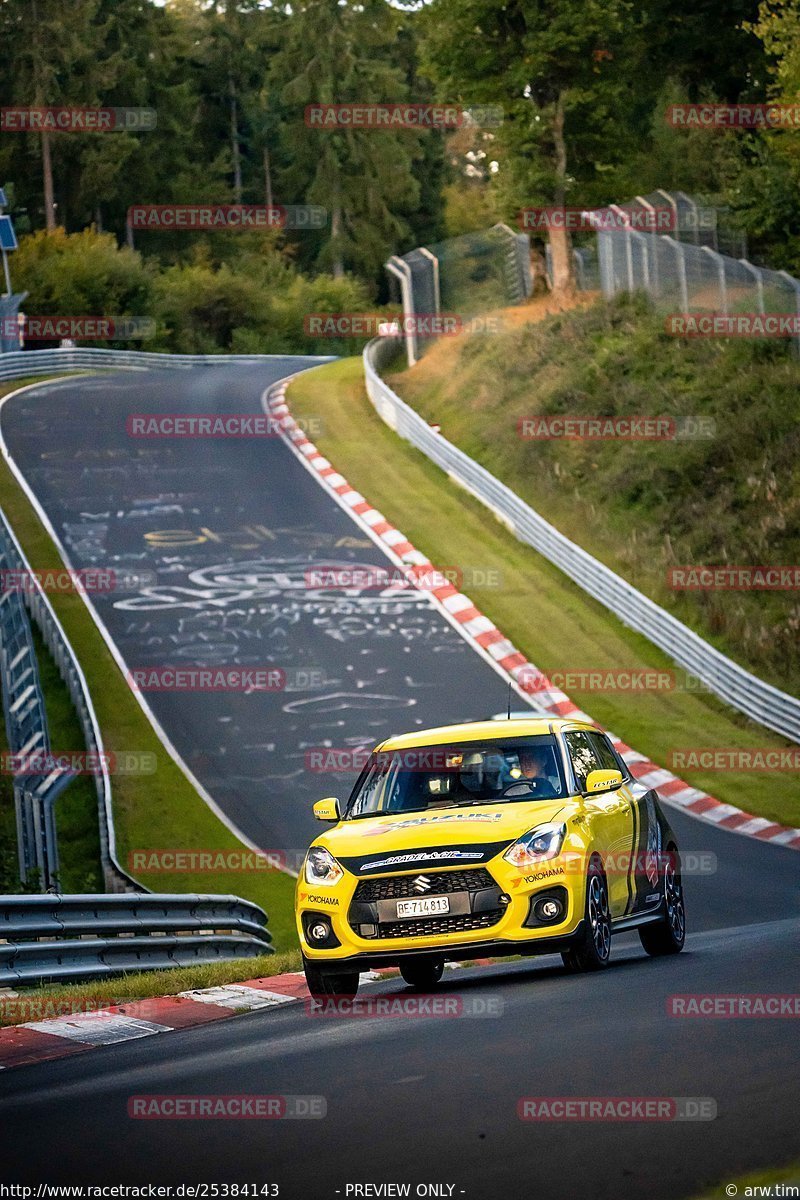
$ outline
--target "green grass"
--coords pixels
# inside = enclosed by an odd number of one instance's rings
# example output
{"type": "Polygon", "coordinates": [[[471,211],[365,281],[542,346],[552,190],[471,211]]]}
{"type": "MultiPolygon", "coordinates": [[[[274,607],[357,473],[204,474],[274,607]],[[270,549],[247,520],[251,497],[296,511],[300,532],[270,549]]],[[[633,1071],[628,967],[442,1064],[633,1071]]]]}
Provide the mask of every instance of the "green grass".
{"type": "MultiPolygon", "coordinates": [[[[320,418],[324,434],[316,439],[320,449],[354,486],[435,563],[497,571],[501,586],[467,589],[476,603],[533,663],[546,671],[562,670],[566,663],[581,669],[650,668],[669,670],[671,662],[644,638],[630,631],[538,554],[522,544],[487,512],[486,508],[452,482],[420,453],[393,434],[377,415],[365,395],[361,359],[346,359],[301,375],[290,385],[289,402],[295,416],[320,418]]],[[[574,691],[571,698],[597,720],[655,762],[667,765],[670,750],[685,747],[781,747],[786,742],[742,718],[711,695],[674,690],[639,692],[574,691]]],[[[743,809],[791,825],[800,825],[800,803],[796,775],[759,772],[733,774],[699,770],[680,773],[692,784],[743,809]]]]}
{"type": "MultiPolygon", "coordinates": [[[[669,567],[688,564],[793,565],[800,563],[800,427],[797,398],[800,370],[786,341],[689,340],[666,335],[663,320],[641,300],[622,299],[609,304],[604,301],[522,324],[519,319],[500,335],[440,340],[414,369],[390,375],[389,382],[426,420],[439,423],[445,436],[489,469],[564,533],[736,660],[775,685],[796,695],[800,684],[800,592],[674,591],[666,582],[669,567]],[[715,422],[715,436],[681,440],[529,440],[518,435],[520,418],[573,415],[613,417],[644,415],[715,422]]],[[[532,319],[543,314],[535,305],[527,311],[532,319]]]]}
{"type": "MultiPolygon", "coordinates": [[[[86,675],[107,752],[142,751],[154,754],[157,766],[155,773],[141,777],[118,775],[111,780],[118,855],[125,868],[133,850],[233,850],[240,847],[239,841],[217,818],[161,744],[110,653],[80,595],[59,592],[49,597],[86,675]]],[[[276,950],[288,950],[297,944],[293,918],[294,880],[278,870],[246,872],[204,871],[176,874],[136,873],[137,878],[154,891],[232,893],[265,906],[276,950]]],[[[34,570],[48,570],[61,563],[57,550],[6,463],[0,461],[0,503],[34,570]]],[[[0,387],[0,395],[12,391],[27,380],[0,387]]]]}
{"type": "Polygon", "coordinates": [[[14,997],[0,997],[0,1026],[18,1024],[73,1012],[80,1012],[152,997],[174,995],[183,991],[227,985],[232,983],[272,976],[301,969],[300,951],[296,951],[166,970],[133,973],[118,978],[67,985],[54,985],[22,990],[14,997]]]}

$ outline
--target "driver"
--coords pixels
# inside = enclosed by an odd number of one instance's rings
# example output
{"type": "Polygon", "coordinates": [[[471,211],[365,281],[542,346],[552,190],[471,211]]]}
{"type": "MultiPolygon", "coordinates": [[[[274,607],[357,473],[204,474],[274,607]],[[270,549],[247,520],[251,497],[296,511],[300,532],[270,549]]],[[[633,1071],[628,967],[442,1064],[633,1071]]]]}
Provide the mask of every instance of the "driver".
{"type": "Polygon", "coordinates": [[[518,760],[523,779],[530,781],[535,786],[542,784],[549,784],[554,793],[558,793],[560,789],[560,782],[557,774],[554,770],[553,754],[549,748],[543,751],[531,746],[520,748],[518,752],[518,760]]]}

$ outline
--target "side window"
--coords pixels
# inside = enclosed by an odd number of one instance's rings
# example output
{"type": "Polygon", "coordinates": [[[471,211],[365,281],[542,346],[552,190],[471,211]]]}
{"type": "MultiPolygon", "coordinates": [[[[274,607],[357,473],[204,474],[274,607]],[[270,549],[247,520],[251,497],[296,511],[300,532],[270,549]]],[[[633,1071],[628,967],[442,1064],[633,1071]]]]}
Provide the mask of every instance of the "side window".
{"type": "Polygon", "coordinates": [[[585,790],[586,778],[591,771],[602,769],[602,763],[595,749],[590,742],[588,735],[584,732],[575,731],[565,733],[564,737],[569,751],[578,786],[581,791],[585,790]]]}
{"type": "Polygon", "coordinates": [[[601,768],[605,770],[620,770],[620,765],[614,753],[605,736],[598,733],[587,733],[587,737],[591,745],[595,751],[600,761],[601,768]]]}

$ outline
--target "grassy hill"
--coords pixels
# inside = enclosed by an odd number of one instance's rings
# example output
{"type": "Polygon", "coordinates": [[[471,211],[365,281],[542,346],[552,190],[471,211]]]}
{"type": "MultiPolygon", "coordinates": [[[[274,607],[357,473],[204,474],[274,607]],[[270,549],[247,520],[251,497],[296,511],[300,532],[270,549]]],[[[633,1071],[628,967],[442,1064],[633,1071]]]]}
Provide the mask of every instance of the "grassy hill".
{"type": "Polygon", "coordinates": [[[414,369],[388,376],[396,391],[450,439],[514,489],[566,535],[599,558],[732,657],[781,688],[796,693],[800,682],[800,591],[674,591],[668,583],[668,568],[685,564],[788,565],[800,563],[800,365],[785,342],[677,339],[666,335],[662,321],[640,300],[621,300],[609,305],[598,299],[587,306],[555,314],[543,312],[542,302],[518,311],[504,333],[440,340],[414,369]],[[520,436],[519,423],[526,418],[557,415],[668,417],[681,429],[712,428],[714,435],[663,440],[534,440],[520,436]]]}

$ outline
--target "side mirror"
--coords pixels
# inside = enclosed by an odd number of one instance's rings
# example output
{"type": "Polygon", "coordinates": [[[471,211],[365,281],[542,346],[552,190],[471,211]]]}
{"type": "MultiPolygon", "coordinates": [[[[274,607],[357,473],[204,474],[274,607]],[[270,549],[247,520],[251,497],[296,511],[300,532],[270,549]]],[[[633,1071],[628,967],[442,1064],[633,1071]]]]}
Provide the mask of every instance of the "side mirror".
{"type": "Polygon", "coordinates": [[[329,822],[336,822],[340,820],[339,800],[335,797],[328,797],[318,801],[314,804],[312,809],[314,817],[319,820],[329,822]]]}
{"type": "Polygon", "coordinates": [[[589,796],[616,790],[622,786],[623,780],[622,773],[618,770],[592,770],[587,777],[583,794],[589,796]]]}

